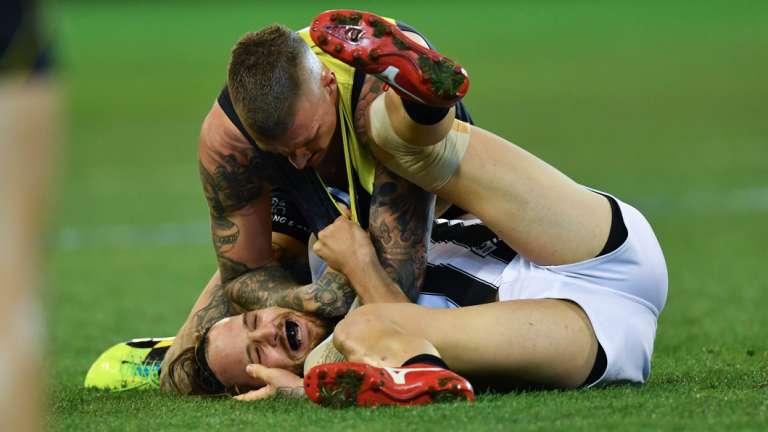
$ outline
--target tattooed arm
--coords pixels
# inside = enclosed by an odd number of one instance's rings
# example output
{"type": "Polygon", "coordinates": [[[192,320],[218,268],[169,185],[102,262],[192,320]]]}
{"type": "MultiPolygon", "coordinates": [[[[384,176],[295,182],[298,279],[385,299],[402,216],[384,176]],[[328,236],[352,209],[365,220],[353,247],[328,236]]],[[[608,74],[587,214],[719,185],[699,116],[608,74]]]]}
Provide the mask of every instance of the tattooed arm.
{"type": "Polygon", "coordinates": [[[426,266],[426,257],[433,216],[434,196],[391,172],[378,164],[375,178],[374,189],[370,211],[369,233],[381,265],[389,276],[401,289],[412,302],[416,302],[424,281],[426,266]]]}
{"type": "Polygon", "coordinates": [[[304,284],[309,278],[309,265],[306,259],[306,246],[302,244],[303,252],[300,256],[285,247],[286,240],[298,241],[280,233],[273,233],[273,238],[279,237],[284,238],[282,245],[273,241],[276,262],[247,273],[231,281],[227,287],[227,294],[243,309],[250,310],[274,306],[278,306],[306,312],[326,317],[337,317],[345,314],[354,299],[354,292],[343,275],[330,269],[321,275],[315,282],[304,284]]]}
{"type": "Polygon", "coordinates": [[[264,179],[264,165],[259,154],[230,121],[216,102],[206,119],[201,130],[199,150],[199,168],[202,185],[209,208],[213,242],[223,285],[243,274],[272,262],[270,209],[271,205],[271,189],[264,179]]]}
{"type": "Polygon", "coordinates": [[[257,155],[216,103],[204,121],[200,139],[200,174],[210,211],[213,240],[219,268],[198,298],[165,357],[161,368],[160,383],[164,390],[185,393],[190,392],[190,382],[182,369],[176,374],[175,381],[181,388],[172,385],[168,366],[194,344],[201,333],[222,318],[260,307],[275,306],[291,307],[328,316],[337,316],[345,313],[355,294],[344,277],[333,271],[326,272],[315,284],[301,285],[309,280],[305,246],[301,241],[284,234],[271,232],[271,201],[269,186],[260,179],[257,155]]]}
{"type": "MultiPolygon", "coordinates": [[[[382,164],[377,164],[369,220],[369,233],[381,264],[385,271],[402,290],[411,301],[416,302],[424,281],[427,261],[427,251],[431,230],[435,204],[435,196],[386,169],[382,164]]],[[[363,137],[365,143],[370,146],[371,141],[368,108],[364,107],[361,113],[365,118],[356,123],[365,129],[358,129],[358,134],[363,137]]],[[[404,32],[407,36],[422,46],[428,47],[426,41],[416,33],[404,32]]],[[[371,91],[367,98],[368,107],[379,94],[375,91],[371,91]]],[[[392,90],[388,94],[397,95],[392,90]]],[[[454,116],[451,112],[446,118],[454,116]]]]}
{"type": "Polygon", "coordinates": [[[350,281],[363,304],[416,301],[425,277],[427,245],[432,218],[433,196],[378,166],[375,178],[374,194],[371,202],[369,232],[367,233],[354,223],[342,217],[319,233],[319,238],[313,247],[315,252],[333,268],[343,273],[350,281]]]}
{"type": "MultiPolygon", "coordinates": [[[[400,288],[411,301],[416,302],[423,282],[426,269],[426,256],[434,210],[435,200],[434,196],[388,170],[382,164],[377,164],[369,218],[369,232],[375,249],[382,266],[388,275],[400,288]]],[[[362,89],[355,114],[355,132],[361,144],[370,148],[372,141],[370,130],[370,106],[377,97],[394,97],[399,107],[403,107],[396,93],[392,91],[387,92],[381,81],[369,75],[362,89]]],[[[424,127],[410,120],[404,109],[399,110],[406,121],[399,122],[408,125],[407,130],[399,131],[418,141],[424,141],[432,144],[440,140],[434,138],[435,133],[445,135],[443,123],[450,125],[453,121],[443,120],[440,127],[424,127]]],[[[416,33],[404,32],[407,36],[420,45],[427,47],[426,41],[416,33]]],[[[445,118],[450,120],[453,116],[452,110],[445,118]]]]}
{"type": "MultiPolygon", "coordinates": [[[[395,282],[411,301],[416,301],[423,283],[426,266],[426,255],[434,208],[434,196],[388,170],[381,164],[377,163],[369,217],[369,232],[377,254],[382,266],[391,279],[395,282]]],[[[372,142],[369,120],[369,110],[373,101],[386,92],[380,80],[369,76],[363,87],[355,115],[356,134],[361,145],[370,147],[372,142]]]]}
{"type": "Polygon", "coordinates": [[[354,294],[343,276],[332,271],[325,274],[314,284],[305,285],[309,278],[298,276],[297,271],[307,275],[306,246],[291,237],[282,235],[284,241],[270,243],[270,236],[281,236],[277,233],[271,233],[271,195],[269,185],[263,180],[264,166],[257,152],[228,119],[219,106],[215,104],[201,131],[200,150],[200,174],[210,211],[213,240],[224,291],[233,302],[245,310],[274,306],[288,307],[325,316],[338,316],[346,311],[354,294]]]}

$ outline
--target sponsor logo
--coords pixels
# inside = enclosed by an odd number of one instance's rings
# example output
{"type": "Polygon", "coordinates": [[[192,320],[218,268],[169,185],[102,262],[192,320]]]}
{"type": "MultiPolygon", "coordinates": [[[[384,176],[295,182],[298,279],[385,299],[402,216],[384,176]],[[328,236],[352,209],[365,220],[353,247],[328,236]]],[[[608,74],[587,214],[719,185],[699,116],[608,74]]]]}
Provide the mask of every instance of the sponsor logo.
{"type": "Polygon", "coordinates": [[[389,374],[393,381],[397,384],[406,384],[406,375],[411,372],[441,371],[444,369],[438,368],[395,368],[385,367],[384,370],[389,374]]]}

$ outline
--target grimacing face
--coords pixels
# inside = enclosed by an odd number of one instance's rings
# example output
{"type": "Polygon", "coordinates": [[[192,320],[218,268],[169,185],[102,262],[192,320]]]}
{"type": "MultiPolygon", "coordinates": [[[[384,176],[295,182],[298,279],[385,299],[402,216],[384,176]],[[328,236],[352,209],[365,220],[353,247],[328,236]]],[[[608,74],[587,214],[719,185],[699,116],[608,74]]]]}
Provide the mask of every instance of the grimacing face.
{"type": "Polygon", "coordinates": [[[206,355],[209,366],[218,379],[226,386],[236,386],[242,390],[259,388],[266,384],[255,379],[246,373],[247,364],[258,363],[268,367],[285,369],[297,374],[301,373],[305,359],[309,353],[329,332],[321,320],[293,310],[276,307],[269,307],[222,319],[212,326],[208,334],[206,355]]]}
{"type": "Polygon", "coordinates": [[[295,115],[293,123],[286,134],[281,138],[273,140],[264,139],[254,135],[262,150],[283,155],[298,169],[303,169],[307,167],[317,167],[326,155],[337,126],[337,103],[338,91],[335,75],[328,68],[323,68],[320,77],[320,83],[307,83],[303,87],[297,102],[295,115]]]}

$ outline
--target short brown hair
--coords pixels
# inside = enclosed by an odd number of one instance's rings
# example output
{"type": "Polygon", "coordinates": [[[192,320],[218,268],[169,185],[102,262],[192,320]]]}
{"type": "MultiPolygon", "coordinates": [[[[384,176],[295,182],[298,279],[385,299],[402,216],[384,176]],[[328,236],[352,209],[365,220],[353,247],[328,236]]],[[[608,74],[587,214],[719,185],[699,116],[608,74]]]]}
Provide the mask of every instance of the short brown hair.
{"type": "Polygon", "coordinates": [[[250,32],[244,35],[233,48],[228,73],[228,89],[235,108],[245,126],[251,131],[262,137],[271,139],[280,138],[287,132],[294,119],[296,102],[301,89],[303,76],[300,71],[308,47],[298,34],[282,25],[271,25],[257,32],[250,32]]]}

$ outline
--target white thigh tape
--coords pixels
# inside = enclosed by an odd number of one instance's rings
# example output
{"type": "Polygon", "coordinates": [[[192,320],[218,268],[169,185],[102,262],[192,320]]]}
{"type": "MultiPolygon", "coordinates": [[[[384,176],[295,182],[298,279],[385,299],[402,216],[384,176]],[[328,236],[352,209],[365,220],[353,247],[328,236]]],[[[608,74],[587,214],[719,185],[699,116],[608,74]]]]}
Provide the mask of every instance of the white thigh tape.
{"type": "Polygon", "coordinates": [[[374,101],[371,107],[370,116],[372,137],[378,147],[372,150],[378,159],[390,170],[428,191],[433,192],[443,187],[450,179],[457,169],[469,144],[470,126],[456,119],[450,131],[441,141],[431,146],[415,146],[404,141],[395,133],[385,106],[385,97],[381,96],[374,101]]]}

